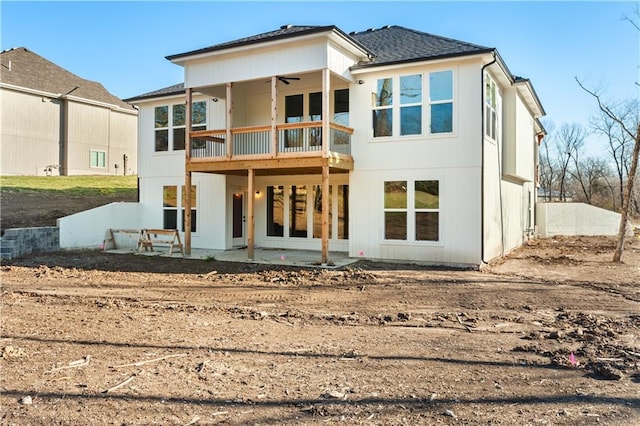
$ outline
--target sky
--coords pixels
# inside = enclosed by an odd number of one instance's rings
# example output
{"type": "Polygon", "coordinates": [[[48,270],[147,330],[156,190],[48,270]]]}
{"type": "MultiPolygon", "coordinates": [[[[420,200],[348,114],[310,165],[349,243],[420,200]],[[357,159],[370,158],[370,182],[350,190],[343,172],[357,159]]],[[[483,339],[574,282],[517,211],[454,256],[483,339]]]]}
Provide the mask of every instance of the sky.
{"type": "MultiPolygon", "coordinates": [[[[25,47],[82,78],[100,82],[113,94],[124,99],[175,84],[183,82],[183,68],[168,61],[165,57],[277,29],[283,25],[335,25],[347,33],[390,25],[396,25],[497,49],[512,73],[530,79],[547,114],[543,121],[547,127],[578,123],[588,128],[590,117],[598,111],[595,100],[583,91],[574,80],[577,76],[587,87],[599,91],[609,103],[640,96],[640,44],[640,33],[623,16],[633,16],[637,2],[479,1],[335,1],[203,1],[181,2],[157,1],[95,1],[1,1],[0,5],[0,48],[25,47]]],[[[590,135],[586,140],[587,154],[595,156],[603,155],[604,140],[590,135]]]]}

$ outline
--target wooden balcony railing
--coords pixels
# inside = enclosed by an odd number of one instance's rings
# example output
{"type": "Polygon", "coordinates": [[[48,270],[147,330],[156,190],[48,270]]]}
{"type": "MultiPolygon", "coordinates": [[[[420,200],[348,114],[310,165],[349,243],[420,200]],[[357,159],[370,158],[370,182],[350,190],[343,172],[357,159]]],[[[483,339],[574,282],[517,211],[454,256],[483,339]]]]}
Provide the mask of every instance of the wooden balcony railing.
{"type": "MultiPolygon", "coordinates": [[[[231,157],[252,156],[260,155],[277,156],[281,153],[298,153],[322,151],[322,122],[284,123],[276,126],[277,152],[272,154],[271,131],[271,126],[256,126],[231,129],[231,157]]],[[[228,156],[227,133],[225,129],[214,130],[196,131],[191,132],[192,143],[191,158],[216,158],[228,156]]],[[[353,129],[330,122],[329,151],[350,155],[351,136],[353,129]]]]}

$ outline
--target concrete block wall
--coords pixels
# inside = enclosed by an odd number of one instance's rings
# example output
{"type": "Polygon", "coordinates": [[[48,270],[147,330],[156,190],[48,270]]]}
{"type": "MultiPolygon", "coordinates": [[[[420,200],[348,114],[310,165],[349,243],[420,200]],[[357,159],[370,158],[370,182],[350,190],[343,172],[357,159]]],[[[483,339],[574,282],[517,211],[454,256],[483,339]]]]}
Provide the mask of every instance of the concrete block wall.
{"type": "Polygon", "coordinates": [[[26,254],[44,252],[60,251],[59,227],[35,227],[33,228],[20,228],[8,229],[0,240],[0,255],[2,259],[12,259],[26,254]]]}

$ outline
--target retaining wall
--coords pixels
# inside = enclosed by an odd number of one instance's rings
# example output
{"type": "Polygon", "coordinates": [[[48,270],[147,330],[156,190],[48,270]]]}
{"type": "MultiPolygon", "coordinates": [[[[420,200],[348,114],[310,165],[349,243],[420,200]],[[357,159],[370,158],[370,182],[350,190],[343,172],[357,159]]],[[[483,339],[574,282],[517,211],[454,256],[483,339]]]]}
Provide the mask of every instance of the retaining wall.
{"type": "Polygon", "coordinates": [[[12,259],[26,254],[44,252],[60,251],[60,236],[58,227],[34,227],[32,228],[21,228],[7,229],[0,242],[0,254],[2,259],[12,259]]]}

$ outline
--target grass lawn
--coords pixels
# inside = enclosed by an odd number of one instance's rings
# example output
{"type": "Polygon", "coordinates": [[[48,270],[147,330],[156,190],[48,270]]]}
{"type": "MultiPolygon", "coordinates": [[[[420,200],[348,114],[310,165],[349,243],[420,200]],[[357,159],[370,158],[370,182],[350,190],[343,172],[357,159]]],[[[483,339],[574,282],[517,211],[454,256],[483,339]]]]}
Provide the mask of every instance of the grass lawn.
{"type": "Polygon", "coordinates": [[[4,176],[0,177],[0,186],[3,192],[8,191],[15,193],[33,193],[49,191],[71,195],[120,195],[135,194],[137,191],[137,176],[89,176],[83,175],[81,176],[4,176]]]}

